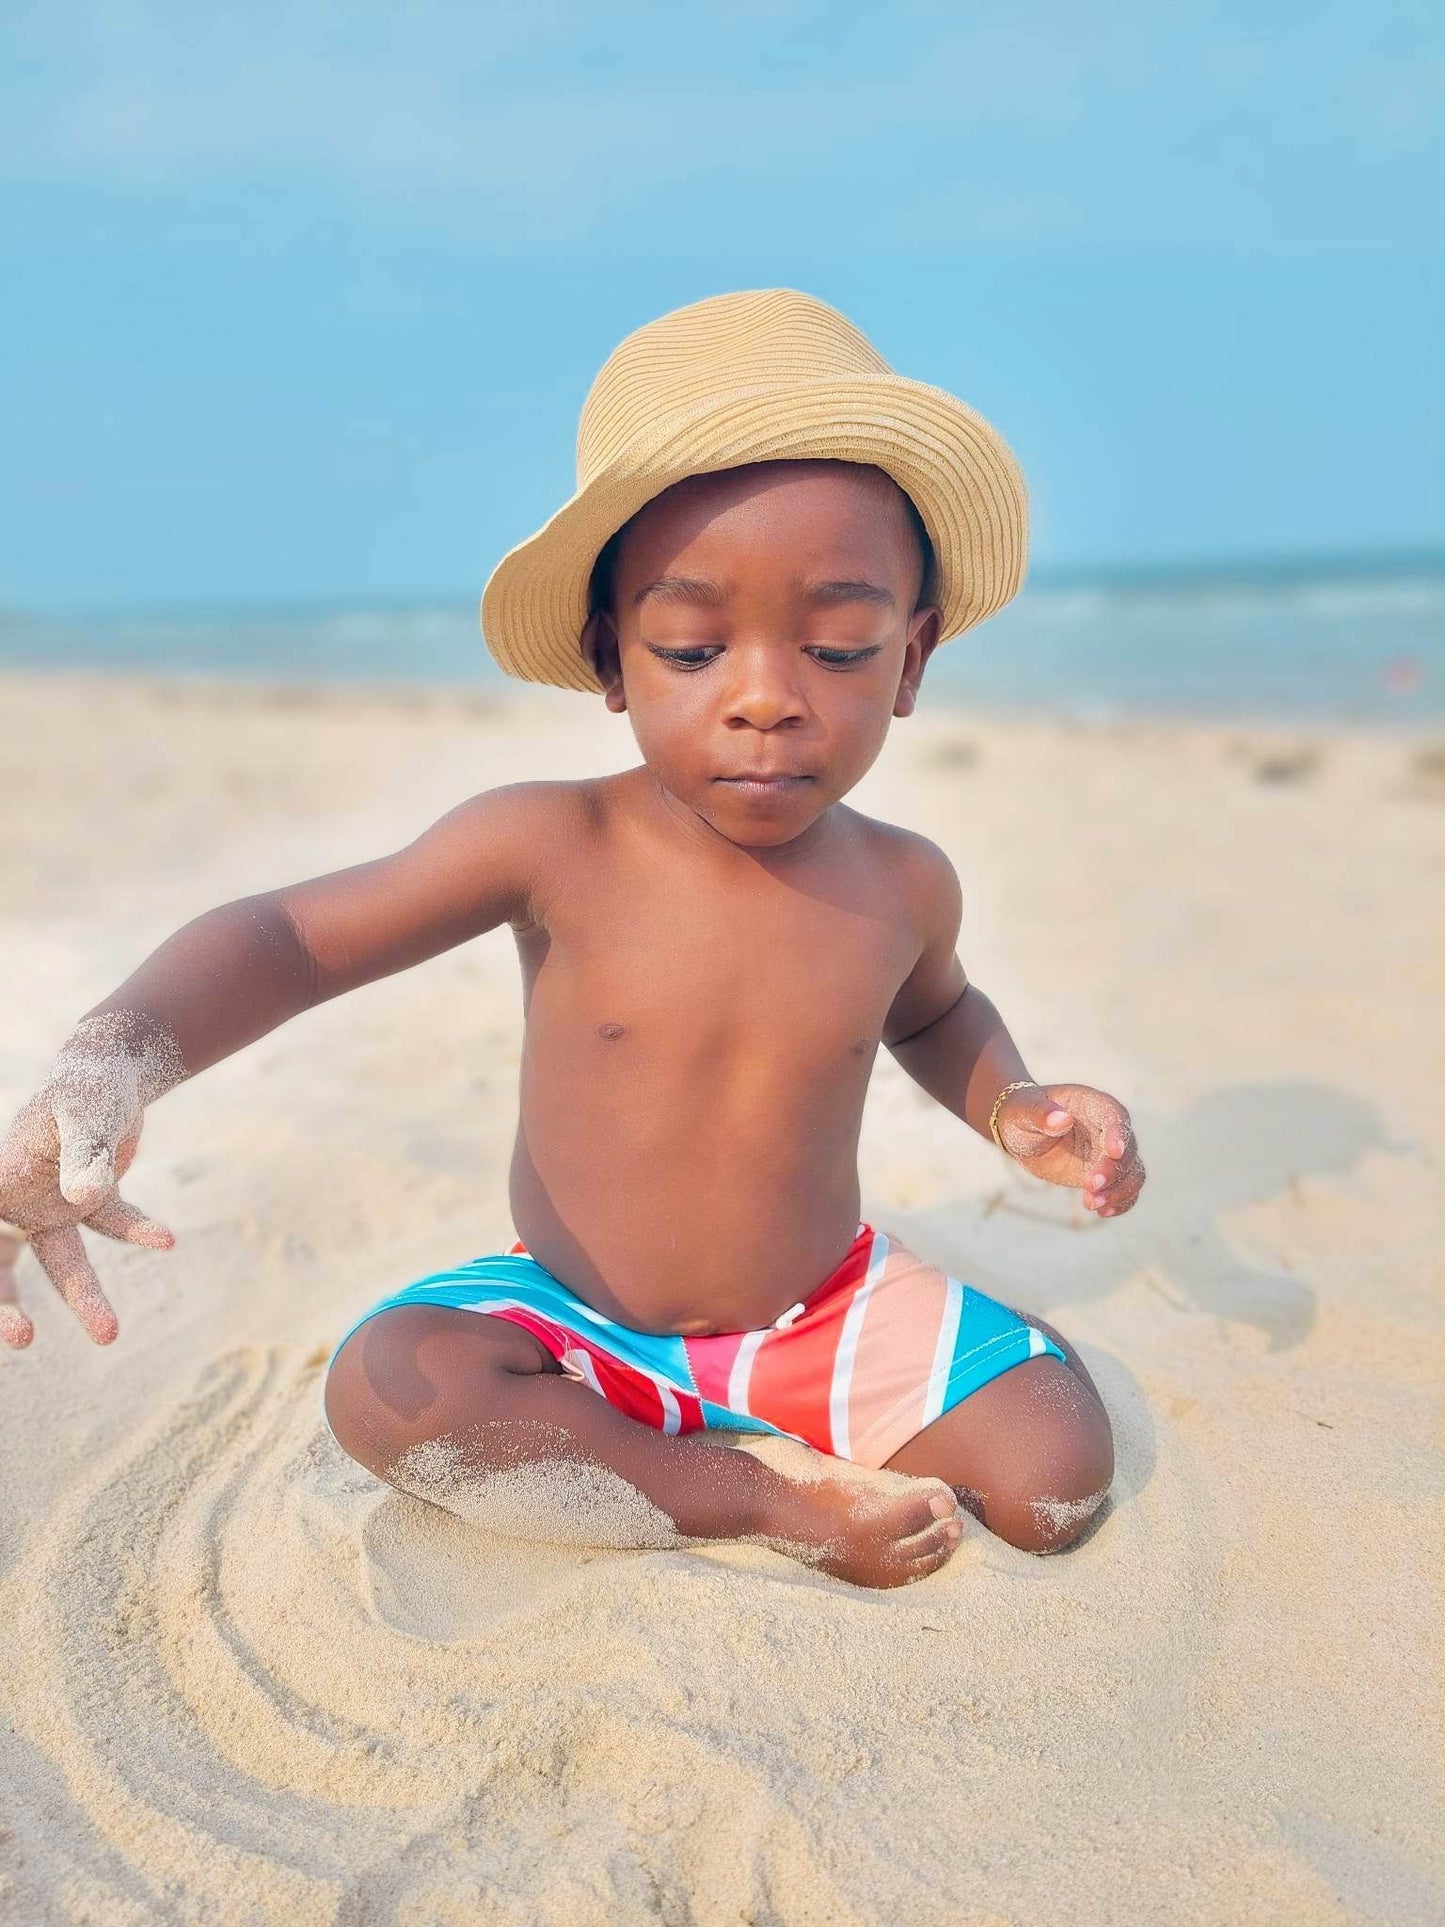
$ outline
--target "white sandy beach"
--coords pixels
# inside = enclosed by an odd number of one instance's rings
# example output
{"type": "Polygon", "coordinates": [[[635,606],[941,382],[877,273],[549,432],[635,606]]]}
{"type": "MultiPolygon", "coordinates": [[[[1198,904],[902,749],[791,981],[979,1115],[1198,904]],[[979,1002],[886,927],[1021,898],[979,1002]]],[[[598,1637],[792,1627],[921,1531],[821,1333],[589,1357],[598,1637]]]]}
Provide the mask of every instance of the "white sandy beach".
{"type": "MultiPolygon", "coordinates": [[[[320,1371],[339,1331],[381,1292],[509,1238],[505,1183],[521,1035],[517,963],[506,931],[308,1016],[158,1105],[128,1190],[180,1234],[169,1257],[104,1246],[122,1337],[96,1351],[25,1262],[36,1344],[0,1361],[0,1919],[22,1923],[312,1923],[835,1924],[1370,1923],[1423,1927],[1445,1918],[1441,1739],[1442,1021],[1445,746],[1419,736],[1168,724],[1004,723],[929,708],[926,692],[853,802],[936,837],[965,881],[964,963],[1003,1008],[1038,1075],[1100,1083],[1131,1103],[1152,1182],[1134,1215],[1102,1224],[1021,1177],[881,1058],[862,1140],[864,1214],[960,1276],[1056,1321],[1079,1345],[1116,1419],[1120,1468],[1109,1516],[1076,1551],[1036,1561],[970,1527],[944,1573],[902,1593],[868,1595],[756,1547],[632,1552],[522,1543],[389,1493],[342,1457],[320,1422],[320,1371]]],[[[628,725],[583,696],[328,693],[0,676],[0,1109],[18,1105],[73,1021],[171,928],[217,901],[394,848],[464,795],[508,781],[634,764],[628,725]]]]}

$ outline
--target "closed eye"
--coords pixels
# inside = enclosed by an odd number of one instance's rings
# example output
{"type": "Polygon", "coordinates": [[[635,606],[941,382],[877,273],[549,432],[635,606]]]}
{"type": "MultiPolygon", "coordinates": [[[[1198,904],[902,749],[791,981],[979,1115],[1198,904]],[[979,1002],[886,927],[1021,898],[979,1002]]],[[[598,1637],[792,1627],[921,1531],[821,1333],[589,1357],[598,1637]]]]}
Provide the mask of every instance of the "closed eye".
{"type": "MultiPolygon", "coordinates": [[[[652,654],[686,671],[695,671],[705,667],[724,651],[714,645],[680,649],[648,645],[652,654]]],[[[880,654],[882,645],[873,645],[859,650],[845,650],[814,647],[807,652],[816,660],[830,669],[846,671],[880,654]]]]}
{"type": "Polygon", "coordinates": [[[706,666],[719,651],[708,652],[705,648],[681,649],[670,649],[652,645],[648,645],[650,652],[661,660],[669,662],[681,668],[695,670],[706,666]]]}
{"type": "Polygon", "coordinates": [[[874,645],[858,650],[834,650],[818,648],[811,651],[815,659],[831,667],[848,667],[871,659],[881,653],[881,645],[874,645]]]}

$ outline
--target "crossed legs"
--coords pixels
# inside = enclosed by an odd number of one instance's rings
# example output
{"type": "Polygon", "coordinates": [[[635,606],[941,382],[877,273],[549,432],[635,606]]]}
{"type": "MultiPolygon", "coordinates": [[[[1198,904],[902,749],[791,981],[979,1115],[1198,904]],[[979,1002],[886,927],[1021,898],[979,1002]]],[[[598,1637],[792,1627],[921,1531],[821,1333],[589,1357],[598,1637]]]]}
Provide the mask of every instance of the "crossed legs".
{"type": "Polygon", "coordinates": [[[326,1387],[327,1416],[335,1436],[349,1455],[389,1484],[436,1497],[408,1473],[420,1447],[445,1444],[456,1472],[482,1489],[487,1478],[527,1464],[563,1463],[603,1469],[643,1496],[683,1539],[749,1539],[768,1543],[860,1585],[893,1586],[924,1576],[945,1562],[962,1537],[956,1509],[960,1502],[995,1533],[1032,1552],[1057,1551],[1076,1537],[1103,1500],[1113,1468],[1108,1419],[1081,1361],[1050,1331],[1071,1363],[1040,1356],[1005,1372],[922,1432],[890,1461],[890,1469],[912,1475],[912,1485],[883,1495],[828,1475],[825,1457],[814,1480],[788,1479],[752,1455],[709,1442],[705,1434],[672,1438],[632,1421],[566,1375],[528,1333],[503,1319],[421,1304],[379,1312],[352,1333],[333,1363],[326,1387]]]}

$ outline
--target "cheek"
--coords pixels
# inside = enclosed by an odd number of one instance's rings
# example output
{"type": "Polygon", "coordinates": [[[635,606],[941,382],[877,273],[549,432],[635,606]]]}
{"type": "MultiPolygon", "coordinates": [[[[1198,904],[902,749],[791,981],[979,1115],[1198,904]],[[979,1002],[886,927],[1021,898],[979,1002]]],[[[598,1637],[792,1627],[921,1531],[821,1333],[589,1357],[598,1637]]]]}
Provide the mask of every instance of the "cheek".
{"type": "Polygon", "coordinates": [[[703,749],[711,727],[711,710],[705,693],[684,683],[658,685],[656,675],[648,675],[627,688],[628,703],[635,737],[648,761],[680,767],[695,759],[703,749]]]}
{"type": "Polygon", "coordinates": [[[825,711],[829,724],[839,737],[876,747],[887,734],[892,712],[896,678],[890,671],[868,677],[848,678],[846,684],[832,694],[825,711]]]}

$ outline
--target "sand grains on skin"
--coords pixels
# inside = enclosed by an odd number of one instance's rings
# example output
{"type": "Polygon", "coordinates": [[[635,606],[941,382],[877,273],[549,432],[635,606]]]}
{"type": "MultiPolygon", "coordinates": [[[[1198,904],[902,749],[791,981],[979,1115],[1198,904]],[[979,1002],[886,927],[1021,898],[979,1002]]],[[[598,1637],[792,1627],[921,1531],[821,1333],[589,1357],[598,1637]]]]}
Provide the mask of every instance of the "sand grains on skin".
{"type": "Polygon", "coordinates": [[[461,1441],[438,1439],[412,1447],[392,1468],[392,1483],[400,1490],[489,1531],[526,1542],[594,1549],[674,1549],[686,1543],[671,1519],[608,1467],[556,1456],[498,1470],[480,1469],[461,1441]]]}
{"type": "MultiPolygon", "coordinates": [[[[681,1535],[671,1519],[611,1469],[566,1456],[567,1439],[529,1441],[539,1456],[527,1463],[493,1470],[480,1460],[484,1439],[433,1440],[410,1448],[391,1470],[393,1486],[480,1528],[521,1541],[589,1549],[641,1550],[707,1546],[716,1542],[681,1535]]],[[[741,1539],[855,1583],[885,1586],[914,1583],[939,1569],[956,1548],[962,1534],[955,1497],[942,1482],[866,1474],[803,1448],[773,1466],[787,1482],[774,1532],[739,1535],[741,1539]]],[[[716,1439],[695,1449],[695,1477],[708,1478],[710,1454],[733,1449],[727,1440],[716,1439]]]]}

